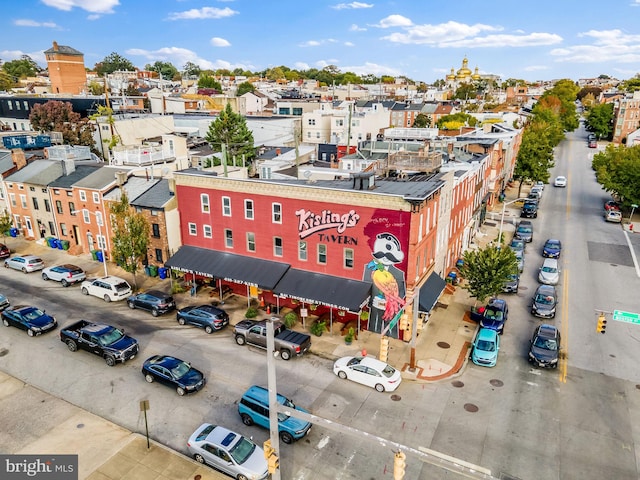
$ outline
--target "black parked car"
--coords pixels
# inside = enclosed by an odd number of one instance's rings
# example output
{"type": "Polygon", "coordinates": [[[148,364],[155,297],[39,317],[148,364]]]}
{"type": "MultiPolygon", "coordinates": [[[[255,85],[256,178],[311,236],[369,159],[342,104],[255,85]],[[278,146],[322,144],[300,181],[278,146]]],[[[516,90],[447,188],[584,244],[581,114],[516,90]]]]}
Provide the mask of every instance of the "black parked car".
{"type": "Polygon", "coordinates": [[[229,315],[222,309],[209,305],[205,304],[198,306],[188,306],[181,309],[177,312],[177,320],[180,325],[190,324],[204,329],[206,333],[210,334],[221,329],[229,324],[229,315]]]}
{"type": "Polygon", "coordinates": [[[557,298],[555,287],[551,285],[543,285],[538,286],[534,295],[531,309],[531,313],[536,316],[542,318],[554,318],[556,314],[557,298]]]}
{"type": "Polygon", "coordinates": [[[508,304],[504,299],[494,298],[489,300],[488,304],[484,307],[483,316],[480,322],[481,327],[497,331],[501,335],[504,330],[504,325],[508,318],[508,304]]]}
{"type": "Polygon", "coordinates": [[[538,212],[538,205],[537,201],[526,200],[521,210],[520,216],[526,218],[537,218],[538,212]]]}
{"type": "Polygon", "coordinates": [[[530,220],[521,220],[518,225],[515,234],[515,238],[522,240],[528,243],[532,242],[533,234],[533,226],[530,220]]]}
{"type": "Polygon", "coordinates": [[[542,324],[535,329],[531,342],[530,350],[528,356],[528,361],[541,367],[548,368],[557,368],[561,341],[559,332],[556,326],[546,324],[542,324]]]}
{"type": "Polygon", "coordinates": [[[3,324],[7,327],[13,326],[26,331],[30,337],[36,336],[56,328],[57,324],[56,319],[38,308],[33,306],[21,305],[17,305],[3,310],[1,315],[3,324]]]}
{"type": "Polygon", "coordinates": [[[5,259],[11,256],[10,249],[5,245],[0,243],[0,259],[5,259]]]}
{"type": "Polygon", "coordinates": [[[201,390],[206,385],[206,380],[202,372],[192,367],[189,363],[174,357],[161,355],[156,355],[147,359],[144,363],[142,368],[142,372],[147,382],[151,383],[157,381],[175,389],[180,396],[201,390]]]}
{"type": "Polygon", "coordinates": [[[132,295],[127,298],[127,304],[132,309],[138,308],[150,311],[154,317],[171,311],[176,308],[176,304],[172,296],[156,290],[150,290],[148,291],[132,295]]]}

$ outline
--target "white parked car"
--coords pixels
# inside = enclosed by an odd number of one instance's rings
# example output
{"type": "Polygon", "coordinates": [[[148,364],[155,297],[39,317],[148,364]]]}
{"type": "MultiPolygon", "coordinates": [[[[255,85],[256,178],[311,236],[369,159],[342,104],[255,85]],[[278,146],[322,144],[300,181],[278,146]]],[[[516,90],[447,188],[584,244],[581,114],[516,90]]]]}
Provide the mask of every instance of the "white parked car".
{"type": "Polygon", "coordinates": [[[606,210],[604,213],[604,217],[607,222],[621,223],[622,219],[622,215],[620,211],[611,209],[612,210],[606,210]]]}
{"type": "Polygon", "coordinates": [[[567,183],[567,181],[566,177],[562,176],[557,176],[554,182],[554,186],[557,187],[566,187],[567,183]]]}
{"type": "Polygon", "coordinates": [[[86,274],[80,267],[70,264],[65,264],[46,268],[42,270],[42,276],[43,280],[51,280],[61,282],[63,287],[67,287],[72,284],[86,280],[86,274]]]}
{"type": "Polygon", "coordinates": [[[5,260],[4,265],[7,268],[11,268],[22,271],[23,273],[27,273],[44,269],[44,263],[42,259],[34,255],[26,255],[24,256],[16,256],[9,258],[5,260]]]}
{"type": "Polygon", "coordinates": [[[263,480],[269,478],[268,466],[263,449],[259,447],[249,439],[224,427],[205,423],[200,426],[190,437],[187,443],[188,450],[195,460],[219,470],[236,479],[248,479],[263,480]]]}
{"type": "Polygon", "coordinates": [[[125,279],[113,276],[100,277],[102,278],[85,280],[81,285],[81,291],[85,296],[90,294],[103,299],[107,302],[125,300],[132,292],[131,287],[125,279]]]}
{"type": "Polygon", "coordinates": [[[333,370],[338,377],[366,385],[375,389],[380,392],[389,391],[393,391],[398,387],[401,382],[401,373],[393,367],[375,358],[368,356],[349,356],[338,359],[334,364],[333,370]]]}

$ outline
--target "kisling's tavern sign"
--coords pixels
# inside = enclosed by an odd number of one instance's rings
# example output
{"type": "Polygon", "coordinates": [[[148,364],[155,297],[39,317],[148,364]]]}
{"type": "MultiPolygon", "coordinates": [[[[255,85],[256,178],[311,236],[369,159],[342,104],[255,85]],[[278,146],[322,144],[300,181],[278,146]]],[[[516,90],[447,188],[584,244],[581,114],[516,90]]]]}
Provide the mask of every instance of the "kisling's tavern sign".
{"type": "Polygon", "coordinates": [[[319,214],[303,209],[299,209],[295,213],[298,218],[298,226],[299,238],[303,239],[313,234],[335,228],[339,235],[321,234],[321,240],[337,243],[357,245],[357,239],[344,234],[348,228],[356,227],[361,217],[352,209],[347,213],[341,214],[332,212],[329,210],[322,210],[319,214]]]}

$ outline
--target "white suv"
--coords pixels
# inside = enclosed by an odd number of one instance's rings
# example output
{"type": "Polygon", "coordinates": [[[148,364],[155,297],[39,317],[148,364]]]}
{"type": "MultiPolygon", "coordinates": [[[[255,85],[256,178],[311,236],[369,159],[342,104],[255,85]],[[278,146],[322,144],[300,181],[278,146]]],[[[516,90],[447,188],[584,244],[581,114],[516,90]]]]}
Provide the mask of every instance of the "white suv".
{"type": "Polygon", "coordinates": [[[107,302],[123,300],[127,298],[132,292],[131,286],[124,279],[113,276],[100,277],[102,278],[85,280],[81,286],[81,291],[85,296],[90,294],[102,298],[107,302]]]}

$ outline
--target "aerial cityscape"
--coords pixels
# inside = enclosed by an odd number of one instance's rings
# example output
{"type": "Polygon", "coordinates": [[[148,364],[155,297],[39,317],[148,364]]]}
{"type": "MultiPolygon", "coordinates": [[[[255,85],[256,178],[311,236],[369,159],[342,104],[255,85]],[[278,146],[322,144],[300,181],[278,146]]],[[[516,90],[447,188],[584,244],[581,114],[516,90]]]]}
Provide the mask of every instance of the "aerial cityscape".
{"type": "Polygon", "coordinates": [[[0,287],[0,422],[0,477],[109,480],[268,479],[622,479],[640,479],[639,281],[640,277],[640,44],[633,28],[640,0],[620,2],[608,16],[591,0],[577,5],[537,3],[534,12],[497,11],[465,0],[454,11],[407,2],[306,4],[226,1],[39,0],[7,6],[0,50],[0,287]]]}

